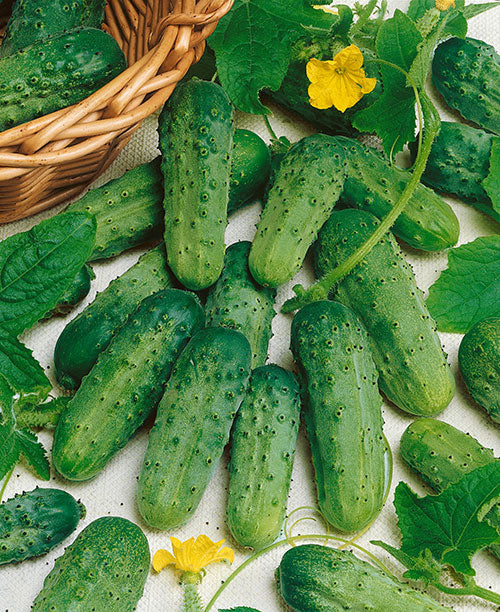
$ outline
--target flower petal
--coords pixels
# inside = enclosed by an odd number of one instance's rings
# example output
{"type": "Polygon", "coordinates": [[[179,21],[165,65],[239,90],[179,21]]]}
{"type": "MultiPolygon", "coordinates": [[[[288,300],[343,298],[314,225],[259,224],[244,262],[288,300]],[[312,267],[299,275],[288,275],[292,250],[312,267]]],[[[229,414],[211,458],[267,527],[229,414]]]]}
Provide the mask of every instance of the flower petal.
{"type": "Polygon", "coordinates": [[[351,44],[336,54],[332,61],[336,62],[341,67],[345,68],[348,72],[359,70],[363,64],[363,56],[359,48],[355,45],[351,44]]]}
{"type": "Polygon", "coordinates": [[[158,573],[168,565],[177,563],[175,557],[169,552],[163,549],[160,549],[154,554],[152,562],[153,569],[158,573]]]}
{"type": "Polygon", "coordinates": [[[359,100],[362,96],[361,88],[347,75],[345,75],[339,79],[338,87],[334,97],[334,105],[336,109],[344,113],[347,108],[353,107],[359,100]]]}
{"type": "Polygon", "coordinates": [[[321,61],[315,58],[310,59],[306,66],[306,73],[309,80],[313,83],[320,81],[322,82],[326,79],[330,79],[335,72],[336,63],[332,60],[321,61]]]}

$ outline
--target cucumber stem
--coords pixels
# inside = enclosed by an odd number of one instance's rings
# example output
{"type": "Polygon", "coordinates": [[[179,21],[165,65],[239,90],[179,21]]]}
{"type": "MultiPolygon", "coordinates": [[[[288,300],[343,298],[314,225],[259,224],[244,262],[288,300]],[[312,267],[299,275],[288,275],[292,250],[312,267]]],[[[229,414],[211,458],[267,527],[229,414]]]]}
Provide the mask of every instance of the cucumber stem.
{"type": "Polygon", "coordinates": [[[14,464],[8,473],[7,473],[3,479],[3,480],[0,491],[0,503],[2,499],[6,489],[8,483],[13,473],[15,465],[14,464]]]}
{"type": "Polygon", "coordinates": [[[263,117],[264,121],[272,140],[279,140],[274,130],[271,125],[267,115],[263,115],[263,117]]]}
{"type": "Polygon", "coordinates": [[[200,597],[197,590],[197,582],[187,581],[183,580],[184,586],[184,597],[183,612],[203,612],[203,608],[200,597]]]}

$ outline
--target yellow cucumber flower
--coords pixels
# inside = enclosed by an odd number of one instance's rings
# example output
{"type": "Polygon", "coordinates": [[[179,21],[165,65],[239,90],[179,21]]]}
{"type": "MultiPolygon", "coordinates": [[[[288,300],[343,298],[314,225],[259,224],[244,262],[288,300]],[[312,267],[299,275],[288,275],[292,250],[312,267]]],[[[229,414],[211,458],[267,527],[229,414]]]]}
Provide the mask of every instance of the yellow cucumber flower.
{"type": "Polygon", "coordinates": [[[330,13],[337,15],[338,15],[338,9],[331,5],[331,4],[329,5],[313,5],[313,8],[317,10],[321,10],[325,12],[330,13]]]}
{"type": "Polygon", "coordinates": [[[159,572],[168,565],[174,564],[176,569],[195,574],[199,574],[206,565],[227,559],[231,564],[234,560],[234,551],[228,547],[221,547],[225,540],[214,542],[206,535],[201,535],[196,538],[192,537],[188,540],[183,542],[174,537],[170,537],[172,545],[173,554],[165,550],[161,549],[156,552],[153,558],[152,564],[155,571],[159,572]]]}
{"type": "Polygon", "coordinates": [[[455,0],[436,0],[435,3],[435,7],[440,11],[445,11],[447,10],[451,7],[455,8],[455,0]]]}
{"type": "Polygon", "coordinates": [[[333,60],[321,61],[313,57],[306,65],[306,73],[311,84],[308,89],[311,106],[320,109],[326,109],[333,106],[342,112],[353,106],[361,99],[363,95],[372,91],[376,84],[376,78],[367,78],[362,67],[363,61],[363,56],[359,48],[355,45],[350,45],[336,54],[333,60]]]}

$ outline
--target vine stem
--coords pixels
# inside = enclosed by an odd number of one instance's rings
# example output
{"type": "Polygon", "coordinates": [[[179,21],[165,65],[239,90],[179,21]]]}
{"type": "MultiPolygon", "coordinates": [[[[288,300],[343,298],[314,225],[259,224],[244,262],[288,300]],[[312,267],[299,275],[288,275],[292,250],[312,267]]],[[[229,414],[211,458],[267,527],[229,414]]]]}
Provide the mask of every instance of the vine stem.
{"type": "Polygon", "coordinates": [[[453,587],[449,587],[440,583],[430,583],[436,588],[444,593],[457,596],[464,595],[472,595],[491,602],[500,605],[500,594],[498,594],[489,590],[479,586],[474,580],[460,576],[462,580],[463,578],[466,586],[459,588],[453,587]]]}
{"type": "Polygon", "coordinates": [[[13,465],[9,472],[6,474],[3,480],[0,491],[0,503],[2,499],[6,489],[8,483],[13,473],[15,466],[16,465],[13,465]]]}
{"type": "Polygon", "coordinates": [[[272,140],[279,140],[267,116],[264,113],[263,117],[266,127],[267,128],[272,140]]]}

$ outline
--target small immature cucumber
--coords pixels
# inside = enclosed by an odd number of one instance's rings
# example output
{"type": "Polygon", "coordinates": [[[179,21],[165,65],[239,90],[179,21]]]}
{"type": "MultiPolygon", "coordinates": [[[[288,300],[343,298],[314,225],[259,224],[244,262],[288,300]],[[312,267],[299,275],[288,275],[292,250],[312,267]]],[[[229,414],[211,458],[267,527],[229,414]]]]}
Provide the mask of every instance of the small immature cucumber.
{"type": "Polygon", "coordinates": [[[456,110],[466,119],[493,133],[500,135],[500,96],[498,92],[498,83],[500,79],[500,57],[492,46],[480,40],[465,38],[451,38],[440,44],[435,51],[432,66],[432,79],[434,85],[445,101],[450,107],[456,110]]]}
{"type": "Polygon", "coordinates": [[[458,357],[462,377],[469,392],[473,398],[481,407],[485,409],[494,422],[500,423],[500,317],[491,317],[477,323],[466,333],[461,342],[459,350],[458,357]]]}
{"type": "Polygon", "coordinates": [[[293,374],[275,365],[268,365],[255,369],[252,373],[247,393],[236,418],[231,435],[231,458],[229,466],[230,478],[227,511],[227,523],[236,542],[242,546],[259,550],[273,543],[279,535],[284,521],[300,418],[299,386],[293,374]]]}
{"type": "Polygon", "coordinates": [[[0,108],[0,131],[10,128],[78,102],[87,97],[103,86],[124,70],[126,66],[125,57],[118,44],[112,36],[103,31],[92,28],[82,28],[53,36],[46,40],[34,44],[0,60],[0,90],[2,101],[0,108]]]}
{"type": "Polygon", "coordinates": [[[67,0],[20,0],[16,0],[12,8],[11,16],[7,25],[0,47],[0,58],[11,54],[51,35],[83,26],[89,27],[100,28],[104,18],[105,0],[72,0],[70,4],[67,0]]]}
{"type": "MultiPolygon", "coordinates": [[[[336,299],[353,309],[364,324],[368,332],[374,360],[380,376],[379,383],[380,388],[390,401],[411,414],[428,416],[437,414],[447,406],[454,395],[455,383],[434,324],[426,307],[422,292],[418,289],[411,268],[404,258],[392,234],[388,233],[349,274],[336,287],[336,299]]],[[[380,221],[367,211],[347,209],[334,212],[320,234],[313,253],[316,276],[322,277],[352,254],[373,232],[380,221]]]]}
{"type": "MultiPolygon", "coordinates": [[[[429,418],[420,418],[409,425],[401,437],[400,451],[403,459],[435,492],[440,493],[450,485],[459,481],[461,477],[475,469],[491,463],[498,460],[494,456],[492,451],[484,447],[473,437],[442,421],[429,418]]],[[[500,508],[496,504],[486,515],[488,522],[498,530],[500,526],[500,508]]],[[[495,544],[490,547],[490,551],[500,559],[500,544],[495,544]]]]}
{"type": "Polygon", "coordinates": [[[307,544],[293,547],[284,554],[277,572],[278,588],[285,602],[297,612],[344,612],[345,610],[379,612],[386,612],[392,610],[399,612],[453,612],[451,608],[441,606],[427,594],[415,590],[406,584],[395,580],[371,564],[358,558],[350,552],[320,545],[307,544]]]}
{"type": "Polygon", "coordinates": [[[91,286],[91,282],[95,277],[92,267],[86,264],[77,275],[71,285],[62,296],[58,304],[45,318],[50,318],[51,316],[64,315],[68,313],[89,294],[91,286]]]}
{"type": "Polygon", "coordinates": [[[269,191],[267,202],[262,212],[250,253],[249,262],[250,271],[257,282],[264,286],[277,287],[290,280],[301,267],[309,246],[314,242],[320,229],[331,213],[343,188],[346,171],[345,152],[334,138],[323,134],[316,134],[302,139],[292,146],[281,162],[273,184],[269,191]]]}
{"type": "Polygon", "coordinates": [[[42,589],[34,601],[32,612],[70,611],[75,612],[133,612],[142,595],[150,566],[150,554],[147,539],[139,527],[127,519],[112,516],[99,518],[86,527],[75,540],[56,561],[53,568],[46,578],[42,589]]]}
{"type": "Polygon", "coordinates": [[[194,79],[177,87],[161,113],[159,120],[159,144],[162,155],[161,167],[164,179],[165,239],[169,264],[176,277],[187,289],[200,290],[208,287],[216,281],[222,271],[225,249],[224,236],[227,223],[227,210],[231,169],[233,133],[233,108],[224,90],[218,84],[194,79]]]}
{"type": "Polygon", "coordinates": [[[252,368],[265,364],[268,354],[268,346],[272,333],[271,326],[275,313],[274,306],[275,290],[259,286],[251,276],[248,266],[248,258],[251,242],[243,241],[231,245],[226,251],[224,268],[220,277],[210,290],[205,307],[207,326],[220,326],[235,329],[242,332],[249,340],[252,351],[252,368]]]}
{"type": "Polygon", "coordinates": [[[32,491],[19,494],[0,505],[0,565],[16,562],[46,554],[63,541],[75,530],[79,520],[85,516],[85,507],[64,490],[46,488],[42,489],[37,487],[32,491]]]}
{"type": "Polygon", "coordinates": [[[155,407],[161,397],[165,383],[169,376],[172,365],[191,335],[203,326],[204,314],[195,294],[169,288],[144,299],[99,358],[60,418],[55,431],[52,455],[55,469],[65,478],[78,481],[90,479],[99,473],[115,453],[125,445],[155,407]]]}
{"type": "Polygon", "coordinates": [[[26,406],[16,407],[15,413],[17,425],[22,428],[41,428],[54,430],[59,420],[61,414],[66,409],[67,405],[71,398],[66,396],[61,396],[35,406],[28,404],[26,406]]]}
{"type": "Polygon", "coordinates": [[[188,344],[176,362],[158,409],[156,420],[149,437],[149,441],[138,483],[138,505],[140,513],[148,525],[160,529],[172,529],[186,522],[195,511],[207,486],[211,479],[228,440],[232,423],[243,399],[250,371],[251,351],[248,341],[240,332],[223,328],[207,328],[197,333],[188,344]]]}
{"type": "Polygon", "coordinates": [[[312,453],[320,509],[328,522],[341,531],[352,532],[361,530],[375,518],[382,508],[385,488],[385,470],[384,465],[385,443],[383,436],[382,400],[377,387],[377,373],[372,357],[366,332],[354,313],[340,303],[326,300],[312,303],[301,309],[293,318],[291,334],[291,349],[299,368],[305,422],[312,453]]]}
{"type": "Polygon", "coordinates": [[[165,249],[163,243],[141,256],[138,262],[121,276],[111,282],[107,288],[96,296],[95,300],[66,325],[56,343],[54,355],[55,375],[58,383],[67,389],[74,390],[80,385],[82,378],[88,374],[95,363],[100,353],[105,350],[112,338],[143,299],[161,290],[172,286],[173,278],[167,266],[165,249]]]}

